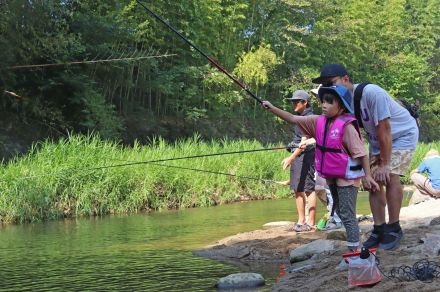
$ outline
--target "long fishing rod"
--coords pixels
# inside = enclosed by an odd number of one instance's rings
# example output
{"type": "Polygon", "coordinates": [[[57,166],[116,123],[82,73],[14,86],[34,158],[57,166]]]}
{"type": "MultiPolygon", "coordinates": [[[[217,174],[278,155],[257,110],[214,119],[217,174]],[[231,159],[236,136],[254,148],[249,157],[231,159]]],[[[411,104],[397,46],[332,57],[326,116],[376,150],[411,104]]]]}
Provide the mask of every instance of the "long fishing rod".
{"type": "Polygon", "coordinates": [[[68,171],[76,171],[78,172],[93,171],[112,168],[128,166],[139,165],[145,164],[162,162],[179,160],[200,158],[205,157],[228,155],[246,153],[266,151],[270,151],[286,149],[288,147],[273,147],[271,148],[265,148],[249,150],[233,151],[229,152],[213,153],[209,154],[195,155],[182,157],[159,159],[146,161],[132,162],[110,165],[100,166],[89,168],[75,169],[73,168],[53,173],[38,175],[21,177],[21,179],[27,179],[40,177],[53,176],[63,174],[68,171]]]}
{"type": "Polygon", "coordinates": [[[143,4],[140,0],[136,0],[137,3],[144,8],[147,12],[166,26],[175,33],[185,42],[193,48],[208,60],[212,64],[231,79],[235,83],[244,90],[253,98],[262,105],[262,100],[258,97],[251,91],[249,89],[247,85],[240,81],[230,73],[215,60],[210,56],[205,53],[195,45],[187,38],[173,27],[166,21],[160,16],[143,4]]]}
{"type": "Polygon", "coordinates": [[[237,178],[258,181],[262,181],[263,183],[267,183],[280,184],[282,183],[272,180],[255,177],[238,175],[224,172],[213,171],[209,170],[193,168],[178,166],[164,164],[154,163],[150,163],[150,165],[163,167],[170,168],[174,168],[178,169],[189,170],[199,172],[212,174],[223,175],[237,178]]]}

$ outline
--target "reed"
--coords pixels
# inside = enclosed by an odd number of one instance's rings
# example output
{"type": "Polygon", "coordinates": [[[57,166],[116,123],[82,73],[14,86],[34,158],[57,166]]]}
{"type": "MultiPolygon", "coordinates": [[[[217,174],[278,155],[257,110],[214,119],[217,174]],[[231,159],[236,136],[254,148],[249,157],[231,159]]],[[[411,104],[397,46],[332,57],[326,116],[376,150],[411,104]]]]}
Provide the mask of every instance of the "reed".
{"type": "MultiPolygon", "coordinates": [[[[124,147],[114,142],[101,140],[97,135],[72,135],[66,139],[55,142],[47,141],[35,144],[27,154],[2,165],[0,169],[0,222],[29,222],[79,216],[92,216],[116,213],[128,213],[158,210],[209,206],[234,202],[244,199],[269,199],[289,196],[289,188],[279,185],[215,174],[204,173],[145,164],[94,170],[89,170],[92,168],[134,161],[143,161],[215,153],[274,147],[274,145],[263,145],[257,141],[243,140],[202,141],[198,135],[186,140],[169,143],[160,138],[154,138],[148,147],[136,143],[131,147],[124,147]]],[[[281,170],[280,161],[289,153],[281,150],[199,158],[166,162],[167,165],[181,166],[274,180],[287,180],[289,173],[281,170]]],[[[440,142],[428,144],[419,144],[410,168],[414,169],[422,160],[426,152],[431,148],[440,149],[440,142]]],[[[410,179],[406,175],[402,180],[408,184],[410,179]]]]}
{"type": "MultiPolygon", "coordinates": [[[[127,213],[154,210],[208,206],[239,201],[245,197],[251,199],[260,199],[275,198],[288,195],[287,188],[258,181],[239,179],[234,177],[163,167],[147,164],[127,166],[96,170],[89,170],[94,167],[118,164],[133,161],[144,161],[205,154],[264,148],[259,142],[246,140],[240,141],[232,141],[228,140],[204,142],[196,135],[190,139],[169,143],[159,138],[154,139],[149,146],[142,146],[136,143],[131,147],[123,147],[114,142],[104,141],[93,135],[88,136],[72,135],[68,139],[55,142],[47,141],[34,145],[27,155],[17,158],[1,167],[0,198],[0,221],[5,222],[24,222],[76,216],[100,215],[114,213],[127,213]]],[[[288,152],[281,150],[191,159],[165,162],[172,165],[223,172],[266,179],[285,180],[289,173],[281,171],[279,163],[288,152]]]]}

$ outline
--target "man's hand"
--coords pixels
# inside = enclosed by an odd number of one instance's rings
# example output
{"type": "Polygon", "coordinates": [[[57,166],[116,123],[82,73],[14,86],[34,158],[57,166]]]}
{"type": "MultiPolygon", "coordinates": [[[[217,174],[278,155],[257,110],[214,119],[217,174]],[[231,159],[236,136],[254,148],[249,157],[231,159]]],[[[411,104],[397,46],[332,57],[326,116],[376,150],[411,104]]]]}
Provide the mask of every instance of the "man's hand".
{"type": "Polygon", "coordinates": [[[379,186],[376,182],[372,177],[368,175],[363,178],[362,179],[362,183],[365,189],[370,191],[375,192],[380,190],[379,186]]]}
{"type": "Polygon", "coordinates": [[[283,170],[286,170],[291,164],[294,160],[295,158],[293,157],[292,159],[292,156],[290,156],[284,159],[283,160],[281,163],[283,170]]]}
{"type": "Polygon", "coordinates": [[[384,183],[385,185],[389,183],[390,181],[390,166],[387,164],[383,164],[385,165],[379,165],[378,168],[373,171],[372,172],[372,176],[375,181],[384,183]]]}

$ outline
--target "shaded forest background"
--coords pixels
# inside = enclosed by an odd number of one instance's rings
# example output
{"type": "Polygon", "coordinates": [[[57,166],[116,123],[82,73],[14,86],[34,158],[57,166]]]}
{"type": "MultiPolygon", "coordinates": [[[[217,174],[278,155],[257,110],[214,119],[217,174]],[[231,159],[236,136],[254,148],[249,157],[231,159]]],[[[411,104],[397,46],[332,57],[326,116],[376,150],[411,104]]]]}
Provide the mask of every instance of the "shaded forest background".
{"type": "MultiPolygon", "coordinates": [[[[69,132],[83,133],[94,132],[105,138],[131,144],[135,139],[147,144],[154,135],[170,140],[191,136],[197,131],[204,139],[231,138],[254,138],[263,142],[287,142],[290,138],[289,127],[265,112],[226,77],[164,26],[151,17],[134,1],[122,0],[0,1],[0,154],[5,158],[26,151],[32,142],[51,137],[67,136],[69,132]],[[22,65],[70,63],[79,61],[97,61],[93,63],[38,67],[16,67],[22,65]],[[98,60],[125,59],[104,62],[98,60]]],[[[311,78],[317,76],[323,64],[339,62],[346,65],[355,82],[370,81],[384,87],[394,97],[420,103],[422,124],[421,141],[440,140],[440,40],[440,0],[388,0],[384,1],[336,0],[206,0],[180,1],[143,1],[150,8],[162,16],[198,46],[244,82],[259,96],[287,109],[289,105],[283,99],[296,89],[312,89],[311,78]]]]}

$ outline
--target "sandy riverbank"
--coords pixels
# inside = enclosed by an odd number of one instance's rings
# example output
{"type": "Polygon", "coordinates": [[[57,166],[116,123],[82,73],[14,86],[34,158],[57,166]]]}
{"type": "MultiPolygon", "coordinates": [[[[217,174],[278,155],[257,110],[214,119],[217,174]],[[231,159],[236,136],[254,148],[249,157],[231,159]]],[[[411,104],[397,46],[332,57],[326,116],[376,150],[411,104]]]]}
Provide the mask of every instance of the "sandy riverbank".
{"type": "MultiPolygon", "coordinates": [[[[289,256],[291,250],[318,239],[327,239],[327,233],[319,231],[315,232],[298,234],[286,231],[286,226],[272,228],[253,231],[239,234],[225,238],[195,253],[197,255],[219,260],[241,262],[249,264],[256,263],[284,263],[290,267],[289,256]]],[[[378,256],[380,260],[380,268],[387,273],[394,267],[405,265],[411,266],[418,260],[427,258],[440,264],[440,255],[426,256],[423,250],[423,245],[421,241],[428,233],[440,235],[440,225],[429,225],[432,219],[440,216],[440,200],[431,200],[401,209],[401,221],[405,236],[399,248],[393,251],[379,251],[378,256]]],[[[309,265],[313,267],[305,273],[289,273],[283,277],[272,287],[272,291],[323,291],[362,290],[366,288],[348,288],[347,271],[338,271],[334,269],[341,260],[341,254],[345,252],[345,245],[343,241],[337,241],[336,248],[328,254],[316,255],[311,259],[293,264],[294,268],[309,265]]],[[[420,281],[410,282],[398,282],[385,278],[374,287],[367,290],[370,291],[440,291],[440,278],[430,283],[425,283],[420,281]]],[[[370,229],[372,223],[362,223],[363,237],[367,236],[366,232],[370,229]]]]}

